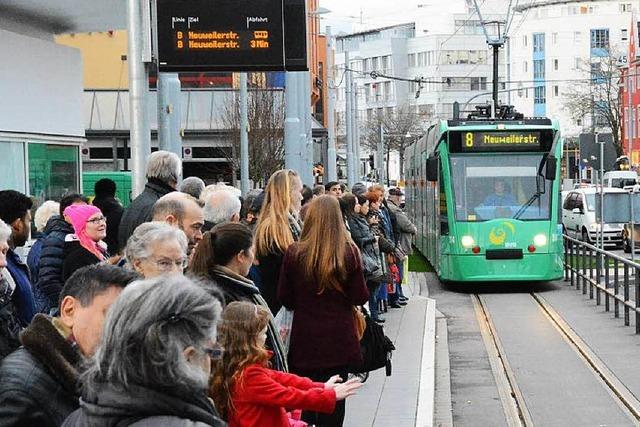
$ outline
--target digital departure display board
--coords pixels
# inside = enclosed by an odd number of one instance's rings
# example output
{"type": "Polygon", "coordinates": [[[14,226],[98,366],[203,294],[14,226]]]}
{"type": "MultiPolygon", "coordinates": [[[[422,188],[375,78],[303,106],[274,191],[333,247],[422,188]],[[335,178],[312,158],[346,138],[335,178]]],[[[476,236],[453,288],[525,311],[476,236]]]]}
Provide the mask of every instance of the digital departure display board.
{"type": "Polygon", "coordinates": [[[157,0],[157,24],[158,66],[160,71],[302,71],[307,69],[306,58],[306,12],[304,0],[157,0]],[[295,26],[295,34],[286,26],[295,26]]]}
{"type": "Polygon", "coordinates": [[[456,131],[450,133],[450,147],[453,152],[529,152],[548,151],[552,142],[552,134],[548,131],[527,130],[499,131],[485,131],[471,130],[469,131],[456,131]]]}

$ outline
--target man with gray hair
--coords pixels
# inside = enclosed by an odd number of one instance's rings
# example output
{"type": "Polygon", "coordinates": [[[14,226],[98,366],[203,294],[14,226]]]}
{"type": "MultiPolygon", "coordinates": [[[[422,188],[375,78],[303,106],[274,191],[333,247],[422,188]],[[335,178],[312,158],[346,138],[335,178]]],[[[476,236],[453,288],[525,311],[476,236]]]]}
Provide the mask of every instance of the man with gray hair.
{"type": "Polygon", "coordinates": [[[205,231],[211,230],[215,226],[223,223],[240,221],[241,201],[233,192],[223,187],[207,195],[204,208],[205,227],[205,231]]]}
{"type": "Polygon", "coordinates": [[[197,244],[203,237],[204,215],[198,200],[187,194],[179,192],[174,192],[163,196],[154,204],[151,215],[151,220],[164,222],[183,231],[187,237],[188,243],[188,254],[189,256],[197,244]]]}
{"type": "Polygon", "coordinates": [[[118,239],[120,247],[124,247],[128,239],[138,225],[151,219],[151,211],[155,202],[164,195],[176,190],[182,171],[182,164],[180,159],[176,154],[166,151],[156,151],[149,156],[146,171],[147,183],[143,192],[131,202],[128,208],[124,212],[119,227],[118,239]]]}
{"type": "Polygon", "coordinates": [[[117,425],[122,426],[226,426],[207,397],[212,358],[221,358],[222,350],[216,343],[216,325],[220,317],[221,307],[219,301],[191,279],[177,275],[165,275],[153,279],[136,282],[126,288],[109,311],[100,345],[84,377],[83,386],[82,406],[68,417],[63,426],[68,427],[117,425]]]}
{"type": "Polygon", "coordinates": [[[195,176],[191,176],[184,179],[180,187],[180,192],[182,192],[190,195],[199,200],[201,194],[205,187],[205,182],[200,178],[195,176]]]}

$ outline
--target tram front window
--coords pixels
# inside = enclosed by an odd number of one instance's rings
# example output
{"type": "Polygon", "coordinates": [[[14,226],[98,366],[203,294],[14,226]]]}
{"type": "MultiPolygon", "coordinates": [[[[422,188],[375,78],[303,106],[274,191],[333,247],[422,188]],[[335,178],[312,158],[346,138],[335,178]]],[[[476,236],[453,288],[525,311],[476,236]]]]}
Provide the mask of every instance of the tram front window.
{"type": "Polygon", "coordinates": [[[551,188],[550,182],[536,177],[542,157],[540,154],[511,154],[477,155],[451,155],[452,181],[456,207],[456,221],[483,221],[501,218],[512,218],[524,220],[548,220],[551,188]]]}

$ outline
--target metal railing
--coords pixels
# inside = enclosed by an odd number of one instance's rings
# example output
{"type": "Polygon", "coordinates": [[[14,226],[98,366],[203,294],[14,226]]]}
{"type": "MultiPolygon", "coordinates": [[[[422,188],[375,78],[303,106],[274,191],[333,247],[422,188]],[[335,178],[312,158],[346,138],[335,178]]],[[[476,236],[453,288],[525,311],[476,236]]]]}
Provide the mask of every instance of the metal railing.
{"type": "Polygon", "coordinates": [[[622,307],[625,326],[630,326],[631,311],[635,313],[635,326],[636,334],[640,334],[640,264],[565,235],[564,240],[565,260],[564,264],[565,280],[585,295],[589,292],[589,298],[593,300],[595,293],[596,304],[600,307],[604,295],[605,312],[610,312],[612,303],[615,318],[620,318],[620,312],[622,307]],[[633,286],[634,298],[630,299],[630,290],[633,286]]]}

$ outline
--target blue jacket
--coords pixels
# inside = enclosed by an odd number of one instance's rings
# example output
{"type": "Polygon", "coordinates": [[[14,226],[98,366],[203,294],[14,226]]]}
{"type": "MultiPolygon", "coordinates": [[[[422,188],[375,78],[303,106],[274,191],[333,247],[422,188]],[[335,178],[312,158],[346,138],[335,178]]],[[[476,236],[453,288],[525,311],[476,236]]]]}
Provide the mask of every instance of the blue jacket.
{"type": "Polygon", "coordinates": [[[42,246],[44,238],[46,237],[44,233],[42,233],[38,236],[35,236],[36,240],[32,245],[29,251],[27,259],[27,264],[30,271],[31,277],[31,283],[37,283],[39,276],[39,262],[41,254],[42,246]]]}
{"type": "Polygon", "coordinates": [[[14,251],[13,249],[9,249],[6,260],[7,262],[7,269],[16,284],[16,288],[13,294],[14,305],[17,310],[18,319],[23,327],[27,327],[36,313],[36,306],[31,284],[29,270],[27,266],[14,251]]]}
{"type": "Polygon", "coordinates": [[[55,216],[50,219],[46,227],[44,232],[46,236],[43,240],[39,263],[39,276],[34,288],[38,304],[38,311],[48,313],[51,308],[57,307],[59,295],[64,284],[62,277],[62,270],[64,258],[64,253],[65,239],[68,234],[73,234],[73,228],[61,216],[55,216]]]}

